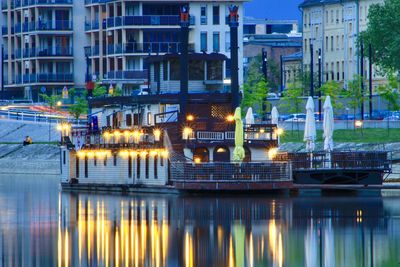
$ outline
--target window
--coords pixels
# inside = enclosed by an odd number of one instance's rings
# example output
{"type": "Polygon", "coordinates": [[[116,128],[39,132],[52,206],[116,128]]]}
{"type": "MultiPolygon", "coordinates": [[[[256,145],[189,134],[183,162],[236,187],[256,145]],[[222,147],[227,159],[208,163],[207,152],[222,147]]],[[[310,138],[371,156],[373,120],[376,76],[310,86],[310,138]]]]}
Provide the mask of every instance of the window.
{"type": "Polygon", "coordinates": [[[171,59],[170,64],[170,80],[175,81],[181,80],[180,79],[180,75],[179,60],[175,59],[171,59]]]}
{"type": "Polygon", "coordinates": [[[340,23],[339,22],[339,10],[336,10],[336,24],[340,23]]]}
{"type": "Polygon", "coordinates": [[[198,81],[203,81],[204,79],[204,61],[200,60],[190,60],[189,63],[189,80],[198,81]]]}
{"type": "Polygon", "coordinates": [[[326,37],[326,45],[325,49],[327,49],[324,51],[328,51],[329,49],[329,37],[326,37]]]}
{"type": "Polygon", "coordinates": [[[220,33],[218,32],[214,32],[213,35],[213,52],[219,52],[220,50],[220,33]]]}
{"type": "Polygon", "coordinates": [[[79,178],[79,171],[80,167],[79,164],[79,160],[80,160],[78,156],[77,155],[75,160],[76,162],[75,170],[76,172],[76,178],[79,178]]]}
{"type": "Polygon", "coordinates": [[[201,10],[200,13],[201,13],[200,15],[201,25],[206,25],[207,23],[207,6],[201,6],[201,10]]]}
{"type": "Polygon", "coordinates": [[[307,52],[307,46],[308,48],[307,44],[308,46],[307,39],[304,39],[304,50],[306,54],[307,52]]]}
{"type": "Polygon", "coordinates": [[[117,154],[113,154],[113,165],[116,166],[117,166],[117,154]]]}
{"type": "Polygon", "coordinates": [[[344,49],[344,35],[342,35],[341,43],[341,47],[343,51],[344,49]]]}
{"type": "Polygon", "coordinates": [[[65,166],[66,162],[66,151],[63,151],[63,163],[65,166]]]}
{"type": "Polygon", "coordinates": [[[326,19],[326,23],[330,22],[329,21],[329,13],[327,10],[325,13],[326,19]]]}
{"type": "Polygon", "coordinates": [[[128,160],[128,178],[132,178],[132,156],[129,155],[128,160]]]}
{"type": "Polygon", "coordinates": [[[153,162],[154,172],[154,178],[157,179],[158,179],[158,155],[155,155],[154,158],[153,162]]]}
{"type": "Polygon", "coordinates": [[[219,25],[220,23],[220,7],[218,6],[213,6],[213,25],[219,25]]]}
{"type": "Polygon", "coordinates": [[[132,114],[126,114],[126,125],[127,127],[131,127],[132,125],[132,114]]]}
{"type": "Polygon", "coordinates": [[[145,159],[145,178],[148,179],[149,179],[149,154],[146,154],[145,159]]]}
{"type": "Polygon", "coordinates": [[[334,49],[334,38],[335,37],[331,36],[331,51],[335,50],[334,49]]]}
{"type": "Polygon", "coordinates": [[[207,32],[201,32],[200,41],[200,50],[202,51],[206,51],[208,50],[207,43],[207,32]]]}
{"type": "Polygon", "coordinates": [[[339,41],[339,35],[337,35],[336,38],[336,50],[339,50],[340,46],[339,41]]]}
{"type": "Polygon", "coordinates": [[[88,178],[88,158],[86,155],[84,161],[85,161],[84,164],[85,178],[88,178]]]}
{"type": "Polygon", "coordinates": [[[331,11],[331,15],[330,13],[331,17],[331,23],[335,22],[334,21],[334,13],[332,9],[331,11]]]}
{"type": "Polygon", "coordinates": [[[139,154],[137,157],[136,169],[137,175],[137,179],[140,179],[141,171],[141,158],[139,154]]]}
{"type": "Polygon", "coordinates": [[[207,64],[207,80],[222,80],[222,61],[218,61],[214,60],[215,61],[208,61],[207,64]]]}
{"type": "Polygon", "coordinates": [[[229,46],[231,46],[230,39],[230,32],[225,32],[225,51],[228,52],[229,52],[231,47],[229,46]]]}

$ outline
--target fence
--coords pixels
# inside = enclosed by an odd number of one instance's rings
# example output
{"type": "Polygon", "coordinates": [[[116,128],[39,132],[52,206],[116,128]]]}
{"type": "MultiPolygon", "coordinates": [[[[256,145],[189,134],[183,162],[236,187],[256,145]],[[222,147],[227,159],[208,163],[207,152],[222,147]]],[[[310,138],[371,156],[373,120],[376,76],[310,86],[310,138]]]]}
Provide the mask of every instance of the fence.
{"type": "Polygon", "coordinates": [[[181,162],[173,162],[171,165],[171,180],[177,182],[191,182],[195,181],[200,182],[260,182],[266,182],[291,181],[291,167],[289,162],[257,162],[235,163],[224,162],[216,163],[200,163],[200,164],[181,162]]]}

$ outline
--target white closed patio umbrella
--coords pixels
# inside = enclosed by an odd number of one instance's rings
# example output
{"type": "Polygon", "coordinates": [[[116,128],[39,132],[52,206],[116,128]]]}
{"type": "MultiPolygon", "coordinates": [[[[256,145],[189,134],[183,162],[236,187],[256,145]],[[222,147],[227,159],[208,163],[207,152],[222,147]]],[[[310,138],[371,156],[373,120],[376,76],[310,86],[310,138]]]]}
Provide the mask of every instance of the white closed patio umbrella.
{"type": "Polygon", "coordinates": [[[324,150],[330,152],[333,148],[333,138],[334,124],[333,109],[330,96],[327,96],[324,103],[323,107],[324,115],[323,127],[324,133],[323,135],[324,139],[324,150]]]}
{"type": "Polygon", "coordinates": [[[306,147],[307,151],[311,152],[314,151],[315,147],[316,131],[316,125],[314,113],[315,105],[312,97],[309,97],[307,102],[306,109],[306,117],[304,133],[304,140],[306,143],[306,147]]]}
{"type": "Polygon", "coordinates": [[[279,121],[279,114],[278,109],[274,106],[271,111],[271,123],[277,125],[278,125],[279,121]]]}
{"type": "Polygon", "coordinates": [[[323,105],[324,115],[323,127],[324,133],[323,135],[324,139],[324,149],[327,153],[326,158],[327,156],[327,168],[332,168],[331,157],[330,151],[331,152],[333,148],[333,136],[334,126],[333,109],[330,96],[327,96],[323,105]]]}
{"type": "Polygon", "coordinates": [[[246,114],[245,119],[246,126],[253,125],[254,123],[254,116],[253,112],[252,107],[249,107],[246,114]]]}

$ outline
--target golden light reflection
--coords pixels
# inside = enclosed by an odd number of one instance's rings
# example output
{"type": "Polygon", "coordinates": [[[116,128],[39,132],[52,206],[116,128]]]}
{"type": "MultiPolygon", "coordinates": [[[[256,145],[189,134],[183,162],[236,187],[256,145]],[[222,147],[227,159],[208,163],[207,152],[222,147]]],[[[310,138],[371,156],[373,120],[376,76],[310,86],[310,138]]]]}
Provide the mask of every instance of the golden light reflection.
{"type": "Polygon", "coordinates": [[[193,239],[191,233],[188,231],[186,231],[185,236],[185,242],[184,246],[185,256],[185,267],[192,267],[194,266],[193,251],[193,239]]]}
{"type": "Polygon", "coordinates": [[[234,261],[234,252],[233,245],[232,236],[230,236],[229,241],[229,267],[233,267],[235,266],[234,261]]]}
{"type": "Polygon", "coordinates": [[[280,267],[283,266],[283,256],[284,258],[283,250],[283,246],[282,235],[281,231],[277,225],[275,220],[273,219],[269,221],[268,229],[269,239],[269,246],[270,252],[272,256],[273,261],[276,265],[280,267]]]}

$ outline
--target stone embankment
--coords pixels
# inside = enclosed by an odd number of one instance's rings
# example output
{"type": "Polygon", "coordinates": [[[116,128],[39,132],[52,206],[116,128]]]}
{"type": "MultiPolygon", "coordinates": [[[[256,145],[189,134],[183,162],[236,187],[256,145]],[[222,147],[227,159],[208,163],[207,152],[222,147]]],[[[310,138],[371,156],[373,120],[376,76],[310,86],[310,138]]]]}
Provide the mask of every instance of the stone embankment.
{"type": "Polygon", "coordinates": [[[54,123],[49,124],[42,122],[38,123],[38,122],[21,121],[9,120],[0,119],[0,143],[9,142],[7,143],[15,142],[22,143],[26,136],[30,136],[33,140],[33,142],[56,142],[60,140],[60,133],[56,129],[56,124],[54,123]]]}
{"type": "Polygon", "coordinates": [[[14,145],[6,144],[8,145],[0,145],[0,174],[27,174],[50,175],[55,175],[60,174],[60,150],[58,146],[54,145],[33,144],[28,146],[14,145]]]}

